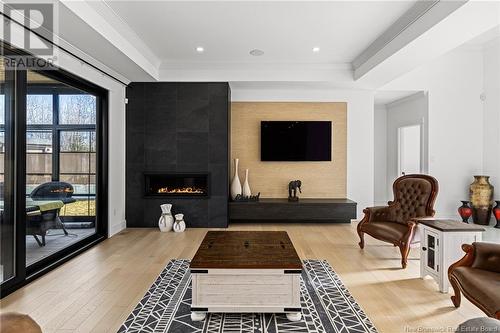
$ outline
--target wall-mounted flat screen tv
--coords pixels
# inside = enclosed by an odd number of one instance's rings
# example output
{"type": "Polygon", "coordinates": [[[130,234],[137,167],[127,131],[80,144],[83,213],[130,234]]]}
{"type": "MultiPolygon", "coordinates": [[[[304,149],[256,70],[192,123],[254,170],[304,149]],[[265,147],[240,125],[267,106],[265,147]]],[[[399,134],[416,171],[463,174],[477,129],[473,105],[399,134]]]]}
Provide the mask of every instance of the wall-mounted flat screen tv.
{"type": "Polygon", "coordinates": [[[332,157],[332,121],[261,121],[261,161],[331,161],[332,157]]]}

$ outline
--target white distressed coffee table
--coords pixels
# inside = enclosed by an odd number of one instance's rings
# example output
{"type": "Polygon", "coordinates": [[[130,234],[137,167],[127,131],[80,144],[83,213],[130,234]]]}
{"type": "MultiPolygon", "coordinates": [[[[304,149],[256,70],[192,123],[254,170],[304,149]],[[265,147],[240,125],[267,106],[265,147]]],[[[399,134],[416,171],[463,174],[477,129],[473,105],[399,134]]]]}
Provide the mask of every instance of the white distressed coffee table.
{"type": "Polygon", "coordinates": [[[261,231],[209,231],[202,242],[190,265],[190,271],[192,275],[192,294],[191,317],[193,321],[204,320],[208,312],[228,313],[286,313],[287,318],[292,321],[301,320],[300,292],[300,277],[302,270],[302,264],[292,243],[286,232],[261,231]]]}

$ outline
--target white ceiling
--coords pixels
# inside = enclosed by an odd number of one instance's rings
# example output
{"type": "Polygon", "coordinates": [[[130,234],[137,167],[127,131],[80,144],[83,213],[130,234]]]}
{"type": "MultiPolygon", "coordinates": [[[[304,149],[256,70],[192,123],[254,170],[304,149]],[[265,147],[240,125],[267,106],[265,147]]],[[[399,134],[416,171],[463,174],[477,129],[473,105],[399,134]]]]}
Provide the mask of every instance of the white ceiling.
{"type": "Polygon", "coordinates": [[[143,1],[122,1],[106,0],[108,5],[138,36],[162,62],[161,67],[178,66],[207,63],[308,63],[349,63],[410,8],[416,1],[350,1],[320,2],[312,1],[290,2],[249,1],[243,2],[143,1]],[[262,50],[266,53],[260,57],[249,56],[249,51],[256,48],[262,50]],[[197,46],[203,46],[206,50],[201,55],[194,51],[197,46]],[[311,51],[316,45],[322,49],[318,54],[311,51]]]}
{"type": "Polygon", "coordinates": [[[62,0],[59,20],[61,29],[59,34],[64,47],[126,83],[132,81],[191,81],[266,82],[281,86],[286,82],[292,82],[292,89],[296,89],[298,82],[306,83],[306,89],[344,88],[349,89],[378,89],[397,77],[443,54],[500,24],[500,2],[452,0],[364,1],[247,1],[225,0],[181,1],[159,0],[150,1],[128,0],[62,0]],[[252,57],[247,53],[256,47],[266,53],[260,57],[252,57]],[[196,46],[204,46],[205,52],[200,54],[195,51],[196,46]],[[312,47],[321,47],[320,53],[312,53],[312,47]]]}

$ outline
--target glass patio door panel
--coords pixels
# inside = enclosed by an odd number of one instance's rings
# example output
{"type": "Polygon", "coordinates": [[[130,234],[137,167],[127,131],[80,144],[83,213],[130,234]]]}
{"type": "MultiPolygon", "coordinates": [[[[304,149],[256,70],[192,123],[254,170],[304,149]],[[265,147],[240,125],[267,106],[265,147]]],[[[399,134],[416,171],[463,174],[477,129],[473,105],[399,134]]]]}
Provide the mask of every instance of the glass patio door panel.
{"type": "Polygon", "coordinates": [[[93,221],[95,217],[96,175],[95,142],[92,138],[95,137],[95,130],[89,131],[61,131],[60,136],[60,180],[73,184],[75,190],[74,196],[77,201],[67,206],[63,214],[67,220],[70,217],[82,219],[82,217],[88,217],[88,222],[93,221]]]}
{"type": "Polygon", "coordinates": [[[26,101],[26,112],[27,124],[31,125],[52,124],[53,120],[53,99],[52,95],[48,94],[28,94],[26,101]]]}
{"type": "Polygon", "coordinates": [[[96,96],[82,92],[78,94],[63,94],[59,95],[59,124],[78,125],[82,125],[86,124],[91,125],[96,125],[96,119],[97,101],[96,96]]]}
{"type": "Polygon", "coordinates": [[[4,60],[2,56],[0,59],[0,283],[10,280],[16,275],[15,266],[16,261],[15,254],[15,238],[14,209],[12,185],[13,184],[12,163],[12,142],[11,138],[12,132],[12,107],[14,104],[14,76],[12,71],[5,71],[4,60]]]}
{"type": "Polygon", "coordinates": [[[26,55],[22,50],[14,49],[0,41],[3,52],[0,59],[0,297],[7,295],[25,284],[27,277],[50,270],[85,248],[107,237],[107,201],[96,200],[106,193],[107,161],[107,91],[92,83],[61,69],[33,71],[5,66],[12,56],[26,55]]]}
{"type": "Polygon", "coordinates": [[[76,243],[96,233],[95,217],[96,177],[95,135],[96,127],[97,101],[96,96],[40,74],[28,71],[26,114],[26,193],[27,197],[26,208],[27,215],[26,228],[26,265],[29,266],[76,243]]]}
{"type": "Polygon", "coordinates": [[[40,185],[52,181],[52,150],[53,140],[51,131],[27,131],[26,138],[26,195],[30,196],[33,191],[40,185]]]}

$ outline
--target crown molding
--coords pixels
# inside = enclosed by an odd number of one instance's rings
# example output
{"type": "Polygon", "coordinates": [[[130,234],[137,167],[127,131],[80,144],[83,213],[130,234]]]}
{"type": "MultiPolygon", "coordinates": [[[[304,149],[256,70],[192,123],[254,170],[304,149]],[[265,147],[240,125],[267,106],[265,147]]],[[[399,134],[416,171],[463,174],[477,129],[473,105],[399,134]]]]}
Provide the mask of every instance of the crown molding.
{"type": "Polygon", "coordinates": [[[386,87],[390,82],[415,69],[427,63],[456,49],[471,40],[498,26],[500,22],[500,2],[486,1],[468,1],[428,30],[409,42],[393,54],[384,59],[378,59],[378,63],[374,65],[360,77],[359,68],[354,70],[356,82],[360,82],[377,88],[386,87]]]}
{"type": "MultiPolygon", "coordinates": [[[[31,17],[20,16],[19,11],[17,13],[19,17],[12,17],[2,16],[2,32],[3,30],[3,25],[7,22],[17,25],[33,36],[29,38],[40,38],[33,33],[29,28],[25,26],[25,22],[29,21],[29,26],[38,26],[37,33],[44,38],[52,41],[51,44],[58,49],[58,52],[62,52],[71,57],[77,58],[82,64],[86,63],[103,73],[123,84],[129,84],[131,81],[120,73],[119,73],[66,40],[59,35],[57,29],[54,29],[57,31],[51,31],[40,25],[42,24],[31,17]]],[[[0,4],[2,7],[2,14],[3,12],[3,7],[6,6],[12,9],[10,5],[1,0],[0,0],[0,4]]],[[[21,45],[16,45],[15,41],[11,41],[13,45],[21,49],[25,47],[21,45]]],[[[59,60],[54,56],[54,64],[59,66],[59,60]]]]}
{"type": "Polygon", "coordinates": [[[393,24],[387,29],[364,50],[352,61],[353,68],[358,68],[391,42],[395,38],[402,33],[412,24],[440,1],[438,0],[431,1],[417,1],[415,5],[408,10],[393,24]]]}
{"type": "Polygon", "coordinates": [[[354,78],[359,79],[379,64],[423,34],[466,3],[466,0],[454,1],[432,0],[434,1],[419,1],[391,26],[359,55],[354,59],[352,63],[354,70],[354,78]]]}
{"type": "Polygon", "coordinates": [[[197,81],[262,82],[329,82],[333,85],[340,87],[352,88],[362,85],[353,81],[353,74],[350,64],[298,63],[182,63],[170,63],[164,64],[160,70],[160,81],[197,81]]]}
{"type": "Polygon", "coordinates": [[[348,71],[352,71],[352,65],[349,63],[305,63],[303,62],[299,63],[289,62],[291,63],[282,62],[278,63],[274,62],[193,62],[171,61],[163,61],[160,67],[160,70],[165,69],[188,70],[195,70],[199,69],[203,70],[218,69],[226,70],[247,69],[263,70],[274,69],[288,69],[293,68],[305,70],[329,70],[348,71]]]}
{"type": "Polygon", "coordinates": [[[408,96],[403,97],[399,99],[386,104],[386,108],[389,109],[411,101],[416,100],[422,98],[426,98],[427,96],[427,92],[425,91],[419,91],[415,93],[408,96]]]}
{"type": "Polygon", "coordinates": [[[139,37],[124,21],[121,17],[118,16],[104,0],[81,1],[65,0],[59,1],[115,47],[128,58],[154,79],[158,79],[158,72],[161,61],[139,37]]]}
{"type": "Polygon", "coordinates": [[[150,48],[135,31],[130,26],[109,4],[109,0],[93,0],[89,3],[95,7],[96,11],[102,14],[107,19],[112,19],[111,24],[117,28],[120,32],[123,35],[138,48],[145,57],[152,63],[154,67],[158,69],[161,64],[161,60],[150,48]]]}

